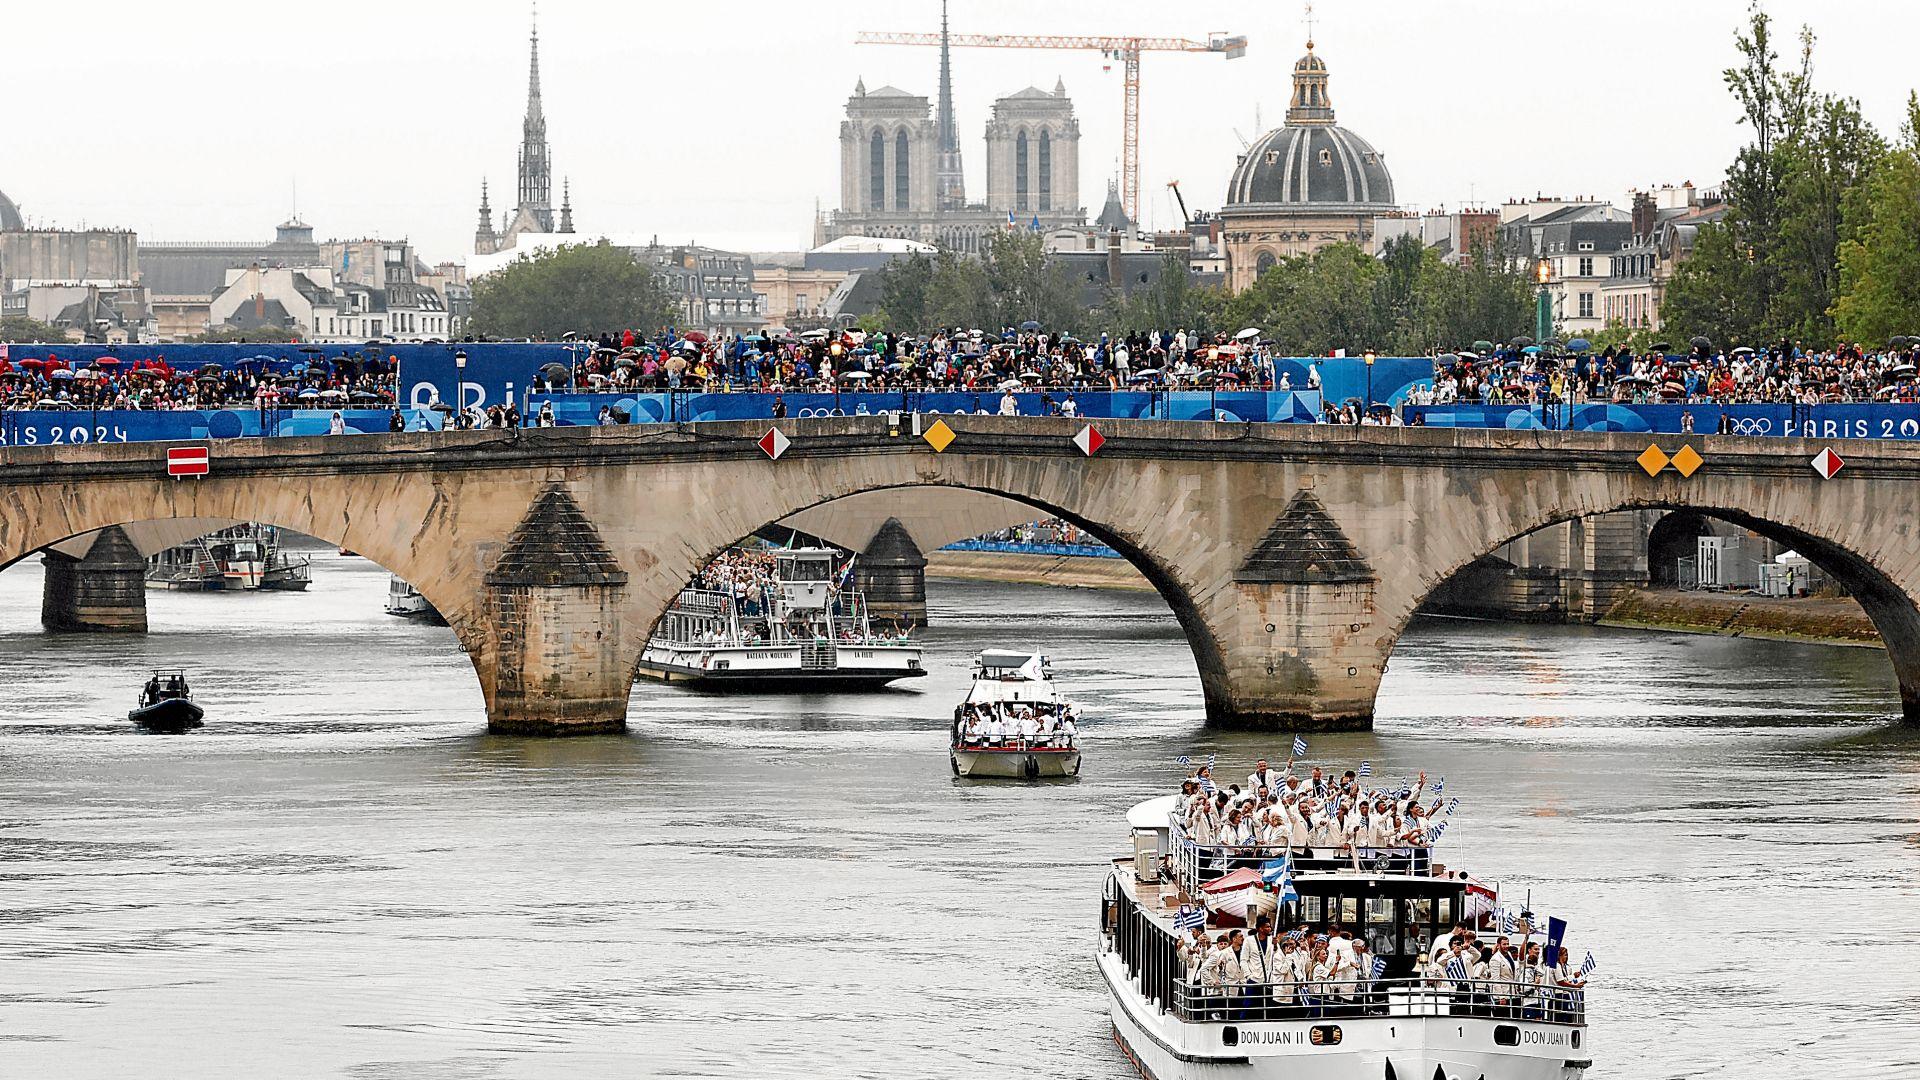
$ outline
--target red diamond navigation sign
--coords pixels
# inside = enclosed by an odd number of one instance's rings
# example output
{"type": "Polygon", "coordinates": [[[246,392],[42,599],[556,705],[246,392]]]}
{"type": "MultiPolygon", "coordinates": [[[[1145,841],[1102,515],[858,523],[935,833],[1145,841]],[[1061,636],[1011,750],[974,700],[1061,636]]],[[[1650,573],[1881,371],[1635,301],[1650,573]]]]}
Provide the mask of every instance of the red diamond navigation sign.
{"type": "Polygon", "coordinates": [[[1830,448],[1825,448],[1811,460],[1812,467],[1825,479],[1830,479],[1844,467],[1844,460],[1830,448]]]}
{"type": "Polygon", "coordinates": [[[791,446],[791,440],[780,430],[776,428],[770,428],[768,432],[758,440],[758,446],[771,460],[777,460],[791,446]]]}
{"type": "Polygon", "coordinates": [[[203,476],[209,474],[209,449],[204,446],[190,446],[188,447],[168,447],[167,452],[167,474],[172,477],[203,476]]]}
{"type": "Polygon", "coordinates": [[[1074,436],[1073,441],[1078,448],[1087,456],[1091,456],[1101,448],[1106,440],[1093,426],[1089,425],[1084,427],[1074,436]]]}

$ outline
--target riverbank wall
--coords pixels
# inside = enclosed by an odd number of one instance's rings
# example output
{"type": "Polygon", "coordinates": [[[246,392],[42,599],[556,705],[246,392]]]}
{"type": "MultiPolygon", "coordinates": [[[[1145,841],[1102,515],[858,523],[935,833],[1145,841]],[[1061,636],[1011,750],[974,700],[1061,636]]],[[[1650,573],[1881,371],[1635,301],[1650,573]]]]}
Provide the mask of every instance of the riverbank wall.
{"type": "MultiPolygon", "coordinates": [[[[1599,620],[1599,625],[1619,628],[1760,638],[1863,647],[1882,647],[1877,631],[1855,600],[1844,597],[1770,598],[1741,593],[1635,587],[1625,587],[1599,620]]],[[[1153,591],[1153,586],[1125,559],[998,552],[943,550],[929,554],[926,574],[932,578],[990,581],[1062,587],[1153,591]]],[[[1569,622],[1556,602],[1559,587],[1521,575],[1525,586],[1508,585],[1518,594],[1518,603],[1504,603],[1515,598],[1502,595],[1503,606],[1468,612],[1449,609],[1448,613],[1499,621],[1569,622]]]]}

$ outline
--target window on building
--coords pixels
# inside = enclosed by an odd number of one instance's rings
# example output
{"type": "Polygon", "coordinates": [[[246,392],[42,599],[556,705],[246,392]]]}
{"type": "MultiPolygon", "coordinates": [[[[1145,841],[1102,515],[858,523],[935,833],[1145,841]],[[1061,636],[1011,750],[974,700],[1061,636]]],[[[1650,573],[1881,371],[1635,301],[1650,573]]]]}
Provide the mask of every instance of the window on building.
{"type": "Polygon", "coordinates": [[[1029,144],[1027,134],[1023,131],[1016,136],[1015,157],[1015,209],[1023,211],[1028,209],[1029,187],[1028,181],[1029,155],[1029,144]]]}
{"type": "Polygon", "coordinates": [[[1331,166],[1333,162],[1331,151],[1323,147],[1319,152],[1318,156],[1319,164],[1323,166],[1331,166]]]}
{"type": "Polygon", "coordinates": [[[1050,132],[1044,129],[1040,134],[1039,151],[1038,180],[1037,185],[1039,210],[1044,211],[1052,210],[1052,173],[1050,132]]]}
{"type": "Polygon", "coordinates": [[[1578,310],[1580,318],[1592,318],[1594,313],[1594,294],[1590,292],[1583,292],[1578,295],[1578,310]]]}
{"type": "Polygon", "coordinates": [[[1580,241],[1577,246],[1577,250],[1585,252],[1595,250],[1595,244],[1591,241],[1580,241]]]}
{"type": "Polygon", "coordinates": [[[906,132],[902,130],[896,135],[894,168],[895,178],[895,209],[899,211],[908,210],[910,205],[911,185],[909,140],[906,132]]]}
{"type": "Polygon", "coordinates": [[[1589,277],[1593,276],[1594,266],[1594,259],[1590,257],[1581,257],[1578,261],[1578,274],[1582,277],[1589,277]]]}
{"type": "Polygon", "coordinates": [[[884,211],[886,204],[885,193],[885,141],[882,133],[877,130],[872,133],[869,147],[870,165],[868,209],[876,211],[884,211]]]}
{"type": "Polygon", "coordinates": [[[797,295],[794,306],[796,311],[805,312],[809,310],[808,302],[809,298],[808,294],[802,293],[797,295]]]}

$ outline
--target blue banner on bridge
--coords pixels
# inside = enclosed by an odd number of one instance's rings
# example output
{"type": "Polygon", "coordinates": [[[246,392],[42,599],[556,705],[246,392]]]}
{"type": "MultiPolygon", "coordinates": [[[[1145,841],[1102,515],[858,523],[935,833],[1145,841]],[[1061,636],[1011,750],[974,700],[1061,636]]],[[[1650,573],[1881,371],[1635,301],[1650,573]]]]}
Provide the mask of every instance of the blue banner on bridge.
{"type": "MultiPolygon", "coordinates": [[[[96,442],[191,441],[245,437],[323,435],[329,432],[334,410],[249,410],[200,410],[0,411],[0,445],[21,446],[69,445],[96,442]]],[[[383,409],[345,409],[339,411],[348,433],[385,433],[391,430],[393,411],[383,409]]],[[[443,425],[443,415],[430,409],[409,409],[401,411],[407,431],[440,430],[443,425]]]]}
{"type": "MultiPolygon", "coordinates": [[[[803,393],[672,393],[599,394],[579,393],[536,394],[529,402],[528,413],[550,402],[557,422],[563,425],[593,425],[604,407],[622,411],[631,423],[682,422],[758,419],[772,417],[776,398],[794,418],[840,415],[875,415],[891,411],[934,413],[998,413],[1003,395],[987,392],[803,393]]],[[[1073,392],[1077,415],[1088,418],[1127,418],[1277,423],[1312,423],[1318,421],[1321,401],[1318,393],[1271,393],[1259,391],[1202,391],[1138,392],[1073,392]]],[[[1065,391],[1017,393],[1013,395],[1019,415],[1047,415],[1069,396],[1065,391]]]]}
{"type": "Polygon", "coordinates": [[[1697,434],[1722,432],[1744,435],[1831,438],[1920,440],[1920,404],[1838,404],[1806,405],[1766,404],[1595,404],[1563,406],[1511,406],[1463,405],[1409,406],[1405,411],[1409,421],[1417,414],[1427,426],[1543,430],[1609,431],[1675,434],[1690,429],[1697,434]]]}
{"type": "Polygon", "coordinates": [[[1434,360],[1429,357],[1377,357],[1370,370],[1363,357],[1276,357],[1273,361],[1273,385],[1277,388],[1285,384],[1290,390],[1304,390],[1310,385],[1310,369],[1318,369],[1322,393],[1327,401],[1339,406],[1354,401],[1399,405],[1417,386],[1433,384],[1434,360]]]}

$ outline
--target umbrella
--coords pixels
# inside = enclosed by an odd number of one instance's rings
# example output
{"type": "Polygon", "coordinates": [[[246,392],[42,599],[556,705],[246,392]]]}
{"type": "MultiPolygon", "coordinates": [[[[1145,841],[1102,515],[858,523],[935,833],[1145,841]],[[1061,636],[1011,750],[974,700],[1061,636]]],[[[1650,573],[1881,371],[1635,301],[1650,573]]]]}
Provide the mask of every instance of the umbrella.
{"type": "Polygon", "coordinates": [[[871,377],[868,372],[861,370],[845,371],[840,377],[842,381],[864,381],[871,377]]]}
{"type": "Polygon", "coordinates": [[[1041,323],[1033,320],[1029,320],[1020,324],[1020,329],[1024,331],[1037,331],[1041,329],[1041,323]]]}
{"type": "Polygon", "coordinates": [[[804,332],[799,335],[801,339],[810,341],[823,340],[829,336],[829,332],[824,329],[815,329],[804,332]]]}
{"type": "Polygon", "coordinates": [[[1042,377],[1039,373],[1031,371],[1025,371],[1019,374],[1020,381],[1029,381],[1036,382],[1041,381],[1042,377]]]}
{"type": "Polygon", "coordinates": [[[1665,342],[1656,342],[1651,347],[1651,351],[1664,354],[1672,351],[1672,344],[1665,342]]]}
{"type": "Polygon", "coordinates": [[[1535,344],[1534,340],[1530,336],[1522,335],[1511,339],[1509,344],[1516,348],[1521,348],[1535,344]]]}
{"type": "Polygon", "coordinates": [[[981,341],[989,345],[998,345],[1002,343],[1002,338],[994,334],[985,334],[981,336],[981,341]]]}
{"type": "Polygon", "coordinates": [[[1704,336],[1697,336],[1690,339],[1690,345],[1695,348],[1702,349],[1707,349],[1711,348],[1711,343],[1710,339],[1704,336]]]}
{"type": "Polygon", "coordinates": [[[1732,355],[1752,355],[1755,351],[1753,348],[1745,346],[1739,346],[1730,351],[1732,355]]]}
{"type": "Polygon", "coordinates": [[[50,377],[56,379],[70,380],[74,378],[75,374],[72,370],[61,369],[52,372],[50,377]]]}
{"type": "Polygon", "coordinates": [[[1477,351],[1464,350],[1458,354],[1457,359],[1463,359],[1472,362],[1478,362],[1481,358],[1481,353],[1477,351]]]}
{"type": "Polygon", "coordinates": [[[198,374],[205,376],[219,376],[223,370],[219,364],[211,363],[207,363],[202,365],[198,370],[198,374]]]}
{"type": "Polygon", "coordinates": [[[1435,357],[1436,362],[1441,365],[1450,366],[1461,361],[1461,354],[1451,353],[1443,353],[1435,357]]]}
{"type": "Polygon", "coordinates": [[[1149,367],[1137,369],[1135,373],[1137,377],[1152,377],[1160,375],[1160,370],[1155,368],[1149,367]]]}
{"type": "Polygon", "coordinates": [[[688,331],[680,335],[683,341],[691,342],[697,344],[705,344],[709,339],[705,333],[698,331],[688,331]]]}
{"type": "Polygon", "coordinates": [[[455,408],[451,405],[443,401],[436,400],[428,407],[434,411],[449,414],[456,412],[455,408]]]}
{"type": "Polygon", "coordinates": [[[1009,379],[1000,383],[996,388],[1002,392],[1021,389],[1023,384],[1017,379],[1009,379]]]}
{"type": "Polygon", "coordinates": [[[1236,340],[1246,341],[1254,339],[1259,336],[1261,331],[1256,327],[1248,327],[1243,329],[1236,334],[1236,340]]]}
{"type": "Polygon", "coordinates": [[[320,392],[319,396],[324,399],[331,400],[336,400],[345,399],[349,396],[347,391],[339,389],[329,389],[320,392]]]}
{"type": "Polygon", "coordinates": [[[1896,378],[1913,378],[1919,370],[1912,364],[1898,364],[1888,369],[1888,373],[1896,378]]]}
{"type": "Polygon", "coordinates": [[[1581,338],[1574,338],[1566,343],[1567,350],[1573,352],[1585,352],[1591,350],[1591,344],[1587,339],[1581,338]]]}
{"type": "Polygon", "coordinates": [[[57,400],[46,398],[42,398],[35,403],[35,407],[41,409],[62,409],[66,408],[66,404],[57,400]]]}
{"type": "Polygon", "coordinates": [[[622,356],[615,360],[615,367],[630,369],[638,367],[638,362],[632,357],[626,356],[622,356]]]}
{"type": "Polygon", "coordinates": [[[37,370],[45,367],[47,363],[46,359],[36,358],[28,358],[17,361],[21,367],[37,370]]]}
{"type": "Polygon", "coordinates": [[[117,366],[123,363],[117,356],[105,355],[94,360],[94,366],[98,367],[117,366]]]}
{"type": "Polygon", "coordinates": [[[351,400],[358,402],[377,402],[382,400],[382,395],[368,391],[356,391],[351,396],[351,400]]]}
{"type": "Polygon", "coordinates": [[[320,398],[320,392],[312,388],[308,388],[299,392],[298,397],[304,400],[310,400],[320,398]]]}
{"type": "Polygon", "coordinates": [[[564,379],[571,373],[567,366],[555,362],[543,365],[540,371],[551,379],[564,379]]]}
{"type": "MultiPolygon", "coordinates": [[[[1526,355],[1536,355],[1540,354],[1542,350],[1540,346],[1534,345],[1528,345],[1520,351],[1526,355]]],[[[1510,360],[1509,364],[1512,365],[1518,363],[1510,360]]]]}

